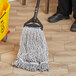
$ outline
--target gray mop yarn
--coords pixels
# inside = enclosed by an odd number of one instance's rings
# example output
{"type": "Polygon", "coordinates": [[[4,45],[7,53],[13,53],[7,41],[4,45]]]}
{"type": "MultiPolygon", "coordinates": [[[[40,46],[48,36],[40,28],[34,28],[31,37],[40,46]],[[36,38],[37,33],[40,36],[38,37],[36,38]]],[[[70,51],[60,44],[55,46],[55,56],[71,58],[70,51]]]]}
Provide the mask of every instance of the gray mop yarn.
{"type": "Polygon", "coordinates": [[[20,48],[17,56],[17,60],[13,63],[13,65],[19,68],[25,69],[31,71],[48,71],[49,70],[48,57],[48,49],[46,41],[44,34],[42,30],[38,28],[24,27],[23,30],[20,44],[20,48]]]}

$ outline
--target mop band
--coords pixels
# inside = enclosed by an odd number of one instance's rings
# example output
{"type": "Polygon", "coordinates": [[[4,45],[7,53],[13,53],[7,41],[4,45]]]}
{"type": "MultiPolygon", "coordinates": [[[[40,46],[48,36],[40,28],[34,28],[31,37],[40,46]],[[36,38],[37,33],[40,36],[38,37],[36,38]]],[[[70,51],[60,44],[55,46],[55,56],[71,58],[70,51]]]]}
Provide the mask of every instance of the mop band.
{"type": "MultiPolygon", "coordinates": [[[[31,64],[34,64],[39,65],[39,63],[35,62],[24,62],[20,57],[20,60],[24,63],[29,64],[27,63],[31,64]]],[[[48,65],[48,61],[45,61],[40,63],[41,64],[47,63],[48,65]]]]}
{"type": "Polygon", "coordinates": [[[29,28],[41,29],[41,27],[37,27],[25,26],[26,29],[26,27],[29,28]]]}

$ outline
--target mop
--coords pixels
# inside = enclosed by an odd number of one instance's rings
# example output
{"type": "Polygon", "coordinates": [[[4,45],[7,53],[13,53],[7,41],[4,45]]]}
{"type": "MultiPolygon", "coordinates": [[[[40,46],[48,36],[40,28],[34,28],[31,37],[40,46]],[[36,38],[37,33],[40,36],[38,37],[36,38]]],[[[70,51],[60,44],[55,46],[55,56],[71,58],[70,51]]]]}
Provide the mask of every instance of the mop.
{"type": "Polygon", "coordinates": [[[49,71],[49,67],[48,60],[49,62],[48,53],[48,49],[45,37],[43,31],[43,26],[39,20],[38,20],[37,16],[39,8],[40,0],[37,0],[37,3],[35,11],[34,17],[32,18],[24,24],[24,26],[21,39],[19,52],[18,53],[16,61],[13,63],[13,67],[14,66],[18,68],[20,68],[30,71],[42,71],[40,72],[45,71],[49,71]]]}

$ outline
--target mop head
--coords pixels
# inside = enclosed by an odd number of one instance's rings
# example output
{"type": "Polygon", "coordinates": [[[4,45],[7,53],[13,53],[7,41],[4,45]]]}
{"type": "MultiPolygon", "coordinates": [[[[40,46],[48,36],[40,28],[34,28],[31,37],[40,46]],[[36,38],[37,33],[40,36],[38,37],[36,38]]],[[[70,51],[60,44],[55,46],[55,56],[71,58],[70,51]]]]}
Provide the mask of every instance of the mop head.
{"type": "Polygon", "coordinates": [[[23,30],[20,44],[20,48],[18,53],[17,60],[12,64],[15,66],[19,68],[25,69],[31,71],[48,71],[49,70],[48,57],[48,49],[45,37],[43,31],[39,28],[34,27],[36,28],[33,27],[24,27],[23,30]]]}

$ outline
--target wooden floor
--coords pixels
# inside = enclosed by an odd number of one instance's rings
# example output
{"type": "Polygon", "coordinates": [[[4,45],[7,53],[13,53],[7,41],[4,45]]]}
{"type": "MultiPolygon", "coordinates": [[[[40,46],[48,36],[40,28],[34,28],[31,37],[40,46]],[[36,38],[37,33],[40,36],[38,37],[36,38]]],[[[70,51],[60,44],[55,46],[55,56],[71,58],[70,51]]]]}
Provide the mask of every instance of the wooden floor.
{"type": "Polygon", "coordinates": [[[74,20],[73,19],[71,15],[71,18],[69,20],[65,20],[55,23],[49,23],[47,22],[47,18],[53,14],[55,12],[51,11],[50,12],[49,14],[45,14],[44,11],[43,12],[41,7],[40,10],[38,17],[44,26],[44,30],[45,36],[46,37],[49,50],[49,59],[50,71],[48,72],[31,72],[24,70],[16,68],[12,66],[13,61],[15,60],[18,52],[20,40],[21,35],[24,22],[25,22],[30,19],[33,15],[34,8],[30,6],[21,6],[18,2],[15,2],[11,3],[10,17],[9,20],[9,28],[11,32],[8,36],[8,40],[7,43],[1,42],[0,43],[0,76],[76,76],[76,33],[70,32],[69,30],[74,20]]]}

